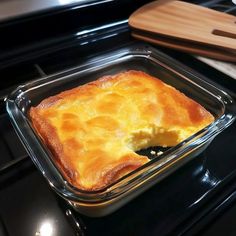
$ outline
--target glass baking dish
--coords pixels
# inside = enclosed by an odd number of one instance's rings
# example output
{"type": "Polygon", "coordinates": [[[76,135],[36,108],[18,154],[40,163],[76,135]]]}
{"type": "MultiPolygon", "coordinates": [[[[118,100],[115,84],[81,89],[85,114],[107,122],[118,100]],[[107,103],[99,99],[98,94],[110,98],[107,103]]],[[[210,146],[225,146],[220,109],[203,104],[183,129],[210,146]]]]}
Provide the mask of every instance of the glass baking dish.
{"type": "Polygon", "coordinates": [[[231,97],[223,91],[209,84],[198,76],[191,70],[153,48],[142,44],[131,45],[92,59],[83,64],[71,69],[42,79],[36,80],[20,86],[9,95],[6,99],[6,107],[14,127],[33,161],[55,191],[72,205],[77,210],[83,214],[95,217],[106,215],[114,211],[168,175],[188,161],[195,157],[209,145],[213,138],[232,123],[235,119],[236,109],[235,103],[231,97]],[[105,75],[115,74],[126,70],[141,70],[160,79],[176,88],[199,103],[212,113],[215,118],[214,122],[189,138],[175,146],[168,149],[162,149],[163,153],[159,156],[153,154],[153,150],[160,150],[155,147],[140,151],[151,159],[150,161],[141,167],[123,177],[114,183],[98,191],[84,191],[76,188],[68,183],[58,169],[54,162],[49,151],[43,143],[32,127],[28,114],[29,108],[36,105],[45,98],[63,91],[89,82],[97,79],[105,75]]]}

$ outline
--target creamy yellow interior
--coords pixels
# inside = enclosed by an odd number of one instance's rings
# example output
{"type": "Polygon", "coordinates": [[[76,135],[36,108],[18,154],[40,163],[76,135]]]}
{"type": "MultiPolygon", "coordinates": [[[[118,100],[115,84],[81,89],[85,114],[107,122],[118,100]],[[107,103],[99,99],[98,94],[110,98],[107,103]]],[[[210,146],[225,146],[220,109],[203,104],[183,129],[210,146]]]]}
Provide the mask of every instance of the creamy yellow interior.
{"type": "Polygon", "coordinates": [[[140,78],[139,74],[135,74],[129,77],[125,76],[115,81],[106,81],[98,86],[90,85],[84,88],[80,88],[77,92],[66,95],[65,98],[58,101],[54,105],[40,111],[41,113],[56,130],[60,141],[63,145],[63,150],[79,172],[78,180],[84,188],[89,188],[96,185],[97,180],[103,177],[107,170],[120,163],[125,156],[132,156],[138,160],[138,156],[135,151],[153,146],[174,146],[204,126],[205,122],[197,126],[193,124],[190,118],[188,109],[184,105],[178,105],[175,100],[177,99],[170,94],[176,91],[171,87],[155,80],[140,78]]]}

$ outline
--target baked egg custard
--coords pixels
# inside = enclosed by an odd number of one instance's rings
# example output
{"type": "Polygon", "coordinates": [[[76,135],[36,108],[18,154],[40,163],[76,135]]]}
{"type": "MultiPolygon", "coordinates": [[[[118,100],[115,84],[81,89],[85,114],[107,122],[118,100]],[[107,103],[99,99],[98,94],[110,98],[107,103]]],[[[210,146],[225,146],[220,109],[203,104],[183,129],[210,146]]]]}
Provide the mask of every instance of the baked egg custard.
{"type": "Polygon", "coordinates": [[[171,86],[152,76],[140,71],[128,71],[109,76],[105,76],[97,80],[44,99],[39,105],[30,109],[29,114],[34,128],[52,154],[53,160],[67,181],[77,188],[84,190],[99,190],[149,161],[147,156],[138,155],[136,151],[154,146],[161,146],[165,147],[174,146],[208,125],[214,121],[214,117],[202,106],[171,86]]]}

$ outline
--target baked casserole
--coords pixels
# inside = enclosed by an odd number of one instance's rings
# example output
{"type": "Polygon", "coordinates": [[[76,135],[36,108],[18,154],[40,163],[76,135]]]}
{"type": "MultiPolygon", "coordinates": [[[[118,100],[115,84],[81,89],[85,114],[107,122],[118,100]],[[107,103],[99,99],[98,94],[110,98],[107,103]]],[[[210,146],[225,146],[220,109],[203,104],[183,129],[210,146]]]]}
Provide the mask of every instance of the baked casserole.
{"type": "Polygon", "coordinates": [[[40,104],[30,109],[29,114],[34,128],[52,154],[53,159],[60,171],[69,183],[82,190],[98,190],[110,184],[130,172],[136,169],[149,161],[148,156],[138,155],[136,151],[154,146],[160,146],[165,147],[174,146],[213,122],[214,118],[205,108],[173,87],[152,76],[140,71],[131,70],[109,76],[105,76],[97,80],[44,99],[40,104]]]}

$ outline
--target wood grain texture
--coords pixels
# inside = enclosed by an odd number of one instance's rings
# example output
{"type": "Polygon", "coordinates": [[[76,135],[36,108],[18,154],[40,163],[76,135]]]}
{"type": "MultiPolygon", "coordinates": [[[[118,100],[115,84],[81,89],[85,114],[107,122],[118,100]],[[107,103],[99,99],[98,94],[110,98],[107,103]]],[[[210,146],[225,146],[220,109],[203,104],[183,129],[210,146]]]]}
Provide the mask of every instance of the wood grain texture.
{"type": "Polygon", "coordinates": [[[203,46],[195,44],[189,44],[185,42],[178,43],[176,40],[167,39],[163,40],[163,38],[158,39],[158,38],[147,37],[147,36],[141,34],[135,33],[132,32],[132,36],[138,39],[154,44],[162,46],[169,48],[172,48],[181,51],[193,54],[200,55],[206,57],[213,58],[218,60],[236,63],[236,54],[234,53],[226,52],[224,51],[211,48],[207,48],[203,46]]]}
{"type": "Polygon", "coordinates": [[[131,15],[129,19],[129,24],[131,28],[168,36],[174,39],[184,39],[185,41],[194,42],[201,44],[205,47],[209,45],[225,50],[236,52],[236,17],[225,13],[220,12],[200,6],[180,1],[168,1],[160,4],[159,1],[154,1],[140,8],[131,15]],[[216,34],[212,32],[222,32],[224,33],[216,34]]]}

